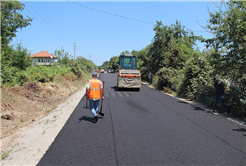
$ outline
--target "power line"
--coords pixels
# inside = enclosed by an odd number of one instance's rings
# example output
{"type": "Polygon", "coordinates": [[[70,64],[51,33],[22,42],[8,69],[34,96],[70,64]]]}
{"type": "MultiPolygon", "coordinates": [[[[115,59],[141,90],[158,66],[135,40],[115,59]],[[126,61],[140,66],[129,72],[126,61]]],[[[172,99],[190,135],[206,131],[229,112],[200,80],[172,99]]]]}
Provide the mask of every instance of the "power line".
{"type": "MultiPolygon", "coordinates": [[[[79,4],[75,3],[76,2],[71,2],[67,0],[64,0],[75,5],[81,6],[81,7],[96,11],[102,13],[110,15],[124,19],[126,19],[139,22],[152,25],[156,25],[155,24],[139,20],[126,17],[110,13],[106,12],[96,9],[92,8],[79,4]]],[[[209,33],[211,32],[205,31],[192,31],[195,32],[203,32],[201,33],[205,32],[209,33]]]]}
{"type": "MultiPolygon", "coordinates": [[[[27,1],[26,3],[40,16],[49,26],[50,27],[57,33],[61,36],[59,37],[61,39],[60,37],[62,37],[64,38],[62,39],[67,39],[65,38],[64,37],[65,36],[63,36],[51,25],[37,12],[27,1]]],[[[37,19],[40,23],[44,25],[38,18],[37,19]]],[[[28,9],[27,11],[29,12],[33,15],[28,9]]],[[[54,34],[53,32],[51,33],[55,35],[57,34],[54,34]]],[[[47,28],[46,25],[45,27],[47,28]]],[[[50,30],[49,27],[48,29],[50,30]]],[[[57,37],[58,37],[59,36],[57,36],[57,37]]],[[[65,40],[66,41],[68,40],[65,40]]]]}
{"type": "MultiPolygon", "coordinates": [[[[152,25],[156,25],[155,24],[139,20],[135,19],[122,16],[114,14],[107,12],[102,11],[97,9],[92,8],[79,4],[76,3],[68,0],[64,0],[75,5],[80,6],[84,8],[85,8],[96,11],[101,13],[106,14],[117,17],[124,19],[126,19],[134,21],[143,23],[152,25]]],[[[78,2],[181,2],[179,1],[75,1],[78,2]]],[[[48,24],[58,33],[64,38],[64,36],[63,36],[52,27],[38,12],[32,8],[44,21],[48,24]]],[[[33,1],[33,0],[30,2],[65,2],[63,1],[33,1]]],[[[181,1],[184,2],[209,2],[207,1],[181,1]]],[[[208,32],[206,31],[192,31],[195,32],[208,32]]],[[[48,19],[50,18],[45,15],[48,19]]],[[[43,12],[40,8],[39,9],[43,12]]],[[[217,2],[215,1],[214,1],[212,2],[217,2]]],[[[32,7],[29,3],[28,5],[30,5],[32,7]]],[[[51,22],[53,23],[52,20],[51,22]]],[[[28,2],[27,0],[26,2],[28,2]]]]}
{"type": "Polygon", "coordinates": [[[110,13],[106,12],[96,9],[88,7],[83,5],[68,1],[69,0],[64,0],[68,2],[82,7],[85,8],[96,11],[102,13],[110,15],[124,19],[126,19],[134,21],[143,23],[152,25],[156,25],[155,24],[139,20],[126,17],[110,13]]]}
{"type": "Polygon", "coordinates": [[[68,38],[56,25],[55,23],[54,25],[54,22],[41,10],[38,5],[34,2],[34,3],[39,9],[43,14],[43,15],[47,17],[50,21],[56,28],[57,29],[63,34],[61,35],[65,35],[63,37],[70,40],[70,41],[72,40],[68,38]]]}
{"type": "MultiPolygon", "coordinates": [[[[55,35],[55,36],[61,39],[59,36],[56,35],[58,34],[54,34],[50,28],[49,30],[49,26],[48,28],[45,24],[41,23],[43,22],[41,21],[37,18],[36,18],[42,25],[48,29],[51,33],[55,35]]],[[[35,16],[33,13],[26,8],[25,10],[27,10],[31,15],[35,16]]]]}
{"type": "MultiPolygon", "coordinates": [[[[102,13],[117,17],[124,19],[126,19],[139,22],[152,25],[156,25],[155,24],[139,20],[131,18],[118,15],[107,12],[102,11],[97,9],[91,8],[90,7],[75,3],[75,2],[67,0],[64,0],[75,5],[92,10],[102,13]]],[[[108,2],[106,3],[111,2],[115,2],[119,3],[128,2],[126,3],[131,2],[153,2],[151,3],[156,2],[209,2],[209,0],[203,1],[178,1],[176,0],[170,1],[166,0],[168,1],[75,1],[78,2],[108,2]]],[[[65,2],[63,1],[33,1],[33,0],[30,2],[65,2]]],[[[210,0],[213,2],[227,2],[229,1],[219,0],[221,1],[210,0]]],[[[209,33],[211,32],[205,31],[192,31],[195,32],[201,32],[209,33]]],[[[25,1],[28,2],[30,1],[25,1]]]]}

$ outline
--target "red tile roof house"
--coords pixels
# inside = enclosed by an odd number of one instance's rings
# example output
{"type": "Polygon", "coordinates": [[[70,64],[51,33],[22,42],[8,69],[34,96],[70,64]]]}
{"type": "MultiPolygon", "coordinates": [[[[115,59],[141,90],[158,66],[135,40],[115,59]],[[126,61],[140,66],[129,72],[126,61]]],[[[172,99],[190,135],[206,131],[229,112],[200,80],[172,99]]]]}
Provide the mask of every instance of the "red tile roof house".
{"type": "Polygon", "coordinates": [[[42,52],[39,52],[35,54],[28,56],[35,59],[33,59],[33,64],[36,65],[45,65],[50,66],[54,63],[54,59],[57,59],[57,57],[53,55],[52,55],[45,51],[40,51],[42,52]]]}

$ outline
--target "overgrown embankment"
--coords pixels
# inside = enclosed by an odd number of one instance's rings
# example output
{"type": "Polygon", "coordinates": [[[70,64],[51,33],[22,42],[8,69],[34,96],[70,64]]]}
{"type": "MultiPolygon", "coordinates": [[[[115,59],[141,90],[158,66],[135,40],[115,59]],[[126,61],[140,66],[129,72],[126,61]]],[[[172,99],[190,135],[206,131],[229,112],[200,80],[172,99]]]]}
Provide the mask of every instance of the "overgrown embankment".
{"type": "MultiPolygon", "coordinates": [[[[77,73],[72,70],[66,70],[69,72],[61,72],[65,69],[57,69],[62,73],[58,73],[56,69],[56,75],[52,71],[52,67],[41,67],[38,69],[45,69],[49,74],[44,72],[44,70],[34,73],[37,68],[33,67],[32,73],[30,69],[26,71],[31,73],[24,78],[28,80],[28,82],[24,82],[20,85],[10,86],[2,86],[1,91],[1,139],[13,139],[12,137],[19,131],[28,126],[32,123],[46,116],[60,104],[64,102],[71,94],[76,92],[82,88],[86,83],[87,79],[91,76],[83,72],[77,73]],[[40,78],[34,81],[33,78],[40,78]]],[[[4,144],[2,147],[2,152],[6,148],[4,144]]]]}

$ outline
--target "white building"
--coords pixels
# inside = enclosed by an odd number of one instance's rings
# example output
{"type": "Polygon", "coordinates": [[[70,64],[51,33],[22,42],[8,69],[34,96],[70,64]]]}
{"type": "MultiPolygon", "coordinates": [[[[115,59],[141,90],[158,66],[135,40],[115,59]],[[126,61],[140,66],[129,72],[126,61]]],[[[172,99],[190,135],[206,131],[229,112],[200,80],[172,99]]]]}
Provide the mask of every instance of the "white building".
{"type": "Polygon", "coordinates": [[[51,66],[54,62],[55,59],[57,59],[57,57],[53,55],[52,55],[45,51],[40,51],[42,52],[39,52],[35,54],[28,56],[35,59],[33,59],[33,64],[36,65],[44,65],[51,66]]]}

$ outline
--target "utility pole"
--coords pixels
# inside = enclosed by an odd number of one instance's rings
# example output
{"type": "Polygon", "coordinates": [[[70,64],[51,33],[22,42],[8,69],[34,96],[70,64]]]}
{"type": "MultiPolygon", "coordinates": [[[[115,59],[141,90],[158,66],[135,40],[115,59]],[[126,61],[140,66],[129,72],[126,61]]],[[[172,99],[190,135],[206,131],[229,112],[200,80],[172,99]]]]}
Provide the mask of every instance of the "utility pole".
{"type": "Polygon", "coordinates": [[[92,66],[91,55],[89,55],[89,59],[91,62],[91,69],[93,72],[92,66]]]}
{"type": "Polygon", "coordinates": [[[78,47],[78,44],[77,46],[75,42],[74,45],[74,62],[76,58],[76,47],[78,47]]]}

